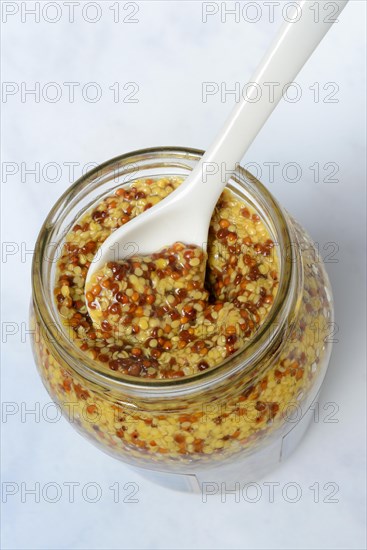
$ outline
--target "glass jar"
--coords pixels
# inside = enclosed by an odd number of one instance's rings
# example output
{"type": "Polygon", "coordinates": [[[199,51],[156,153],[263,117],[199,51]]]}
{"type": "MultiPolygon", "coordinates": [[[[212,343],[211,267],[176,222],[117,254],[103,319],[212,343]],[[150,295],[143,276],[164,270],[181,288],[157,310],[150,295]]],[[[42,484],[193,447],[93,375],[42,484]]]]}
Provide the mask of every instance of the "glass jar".
{"type": "Polygon", "coordinates": [[[130,184],[137,179],[170,176],[186,177],[202,155],[202,151],[182,148],[155,148],[128,153],[106,162],[81,178],[67,190],[51,210],[41,230],[36,246],[32,272],[33,296],[31,311],[34,356],[42,379],[50,395],[73,426],[103,450],[154,478],[160,483],[183,490],[200,490],[204,483],[228,482],[241,484],[257,480],[290,454],[300,440],[312,418],[310,407],[317,397],[329,360],[332,342],[333,310],[330,285],[321,260],[308,236],[292,217],[281,208],[266,188],[243,168],[238,166],[227,186],[236,196],[257,210],[267,225],[276,249],[280,266],[279,285],[273,306],[263,325],[245,347],[218,366],[193,376],[179,379],[147,380],[120,375],[105,369],[75,346],[60,320],[53,296],[56,263],[64,237],[80,216],[116,188],[130,184]]]}

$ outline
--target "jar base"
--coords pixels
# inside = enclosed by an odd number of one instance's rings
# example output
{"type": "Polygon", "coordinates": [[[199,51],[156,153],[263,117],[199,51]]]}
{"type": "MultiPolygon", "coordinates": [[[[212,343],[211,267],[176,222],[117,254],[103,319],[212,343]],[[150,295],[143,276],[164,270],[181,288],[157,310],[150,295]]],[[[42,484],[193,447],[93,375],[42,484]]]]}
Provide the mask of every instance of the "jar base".
{"type": "MultiPolygon", "coordinates": [[[[256,483],[288,458],[296,448],[304,436],[310,425],[314,415],[311,405],[302,417],[287,434],[281,438],[277,438],[270,444],[240,461],[213,468],[207,466],[204,470],[194,473],[173,473],[151,470],[143,468],[132,467],[139,475],[152,482],[169,489],[182,492],[206,495],[212,495],[233,491],[242,491],[244,487],[250,483],[256,483]]],[[[319,400],[317,395],[313,402],[319,400]]]]}

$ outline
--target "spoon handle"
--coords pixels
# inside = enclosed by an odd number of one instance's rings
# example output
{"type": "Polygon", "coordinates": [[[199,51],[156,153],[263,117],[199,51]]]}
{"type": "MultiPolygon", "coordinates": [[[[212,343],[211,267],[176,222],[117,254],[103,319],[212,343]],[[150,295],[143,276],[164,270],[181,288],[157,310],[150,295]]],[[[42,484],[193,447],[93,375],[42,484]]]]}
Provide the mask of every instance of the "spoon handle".
{"type": "Polygon", "coordinates": [[[287,18],[295,22],[287,22],[282,25],[274,41],[267,52],[250,82],[254,84],[246,95],[234,109],[214,141],[189,179],[188,184],[190,191],[187,196],[193,199],[192,192],[197,192],[196,202],[201,204],[201,213],[204,203],[210,215],[229,177],[286,91],[289,86],[342,11],[349,0],[334,0],[332,4],[337,6],[338,10],[332,21],[323,9],[323,0],[310,1],[302,0],[297,7],[292,5],[293,13],[289,10],[287,18]],[[315,11],[315,4],[319,4],[319,9],[315,11]],[[208,193],[208,185],[213,186],[208,193]]]}

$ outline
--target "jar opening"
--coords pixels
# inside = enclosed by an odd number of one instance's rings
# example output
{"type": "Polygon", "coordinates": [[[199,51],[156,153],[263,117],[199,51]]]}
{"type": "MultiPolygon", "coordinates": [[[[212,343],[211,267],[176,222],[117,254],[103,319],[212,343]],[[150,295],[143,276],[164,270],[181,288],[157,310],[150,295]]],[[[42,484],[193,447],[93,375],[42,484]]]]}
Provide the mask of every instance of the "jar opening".
{"type": "Polygon", "coordinates": [[[74,344],[64,331],[54,303],[53,290],[57,250],[76,218],[89,209],[95,201],[111,193],[115,188],[130,184],[136,179],[166,175],[187,176],[204,153],[199,150],[177,147],[162,147],[135,151],[119,156],[100,165],[75,182],[61,197],[51,210],[42,227],[36,244],[32,270],[32,284],[35,309],[40,318],[51,346],[78,372],[92,381],[110,389],[122,389],[149,395],[155,392],[168,394],[194,391],[199,385],[201,389],[227,378],[231,373],[249,371],[255,368],[286,327],[288,312],[295,306],[300,280],[300,270],[295,269],[300,260],[298,249],[292,245],[291,231],[285,215],[276,201],[263,185],[242,167],[238,166],[227,186],[234,194],[250,203],[261,214],[273,238],[277,251],[280,271],[278,288],[273,305],[264,322],[245,346],[216,366],[194,375],[173,379],[146,379],[123,375],[116,376],[113,371],[106,372],[74,344]]]}

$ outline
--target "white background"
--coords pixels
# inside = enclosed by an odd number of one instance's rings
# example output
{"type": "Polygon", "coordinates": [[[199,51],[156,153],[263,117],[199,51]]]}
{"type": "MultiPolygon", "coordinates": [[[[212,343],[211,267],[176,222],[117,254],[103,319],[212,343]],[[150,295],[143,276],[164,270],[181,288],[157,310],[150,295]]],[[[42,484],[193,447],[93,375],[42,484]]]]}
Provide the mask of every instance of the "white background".
{"type": "MultiPolygon", "coordinates": [[[[303,95],[297,103],[282,101],[250,149],[242,163],[257,163],[263,173],[254,171],[280,201],[308,230],[325,258],[330,243],[336,243],[335,261],[326,263],[335,297],[338,338],[320,400],[320,422],[314,422],[302,443],[289,460],[259,483],[262,493],[257,503],[211,495],[206,503],[197,495],[185,495],[160,488],[91,446],[63,420],[55,423],[29,415],[22,419],[20,412],[2,418],[2,482],[16,482],[20,490],[3,504],[2,529],[3,549],[184,549],[364,548],[365,355],[364,284],[365,271],[364,94],[365,2],[352,0],[297,79],[303,95]],[[21,499],[20,483],[29,488],[36,483],[56,482],[65,489],[59,502],[35,501],[31,494],[21,499]],[[111,484],[133,482],[139,484],[138,503],[114,503],[111,484]],[[99,503],[85,502],[80,489],[88,482],[98,483],[103,493],[99,503]],[[286,483],[297,482],[303,495],[293,504],[281,495],[286,483]],[[337,503],[324,502],[327,482],[338,484],[337,503]],[[74,503],[69,503],[65,482],[79,482],[74,503]],[[329,82],[337,83],[336,104],[323,101],[334,88],[322,89],[329,82]],[[324,181],[331,169],[323,170],[328,161],[339,166],[334,182],[324,181]],[[303,172],[299,181],[290,182],[295,173],[285,165],[297,162],[303,172]],[[336,422],[325,422],[330,403],[337,404],[336,422]],[[276,482],[274,502],[270,502],[264,481],[276,482]],[[319,482],[321,500],[316,503],[310,486],[319,482]],[[264,162],[280,162],[272,179],[264,162]],[[309,87],[319,82],[320,99],[317,103],[309,87]],[[316,163],[320,166],[320,182],[316,182],[310,166],[316,163]]],[[[202,23],[202,2],[148,2],[138,2],[137,23],[121,22],[133,9],[121,10],[120,22],[114,23],[110,2],[99,2],[103,15],[95,24],[82,20],[82,1],[75,9],[75,22],[69,23],[67,7],[60,1],[61,19],[55,23],[47,22],[57,15],[52,6],[38,24],[21,10],[35,2],[1,2],[20,8],[2,24],[2,80],[29,87],[55,82],[62,88],[62,98],[53,103],[41,94],[39,103],[28,94],[23,102],[20,92],[2,98],[2,239],[10,255],[2,257],[2,326],[3,330],[2,400],[22,408],[44,407],[50,400],[37,375],[26,334],[30,287],[31,251],[40,227],[51,206],[71,182],[66,163],[76,162],[74,179],[80,176],[85,163],[98,163],[128,150],[161,145],[184,145],[205,149],[233,106],[233,95],[222,102],[219,93],[202,102],[202,83],[211,81],[232,88],[235,82],[247,82],[281,21],[281,9],[275,7],[276,21],[270,24],[267,7],[259,1],[261,20],[250,24],[243,16],[237,24],[230,15],[221,23],[220,12],[202,23]],[[133,82],[138,84],[137,103],[114,102],[111,84],[133,82]],[[97,82],[103,92],[99,102],[91,103],[82,97],[81,89],[88,82],[97,82]],[[69,103],[65,82],[79,82],[74,103],[69,103]],[[25,172],[40,162],[41,177],[25,172]],[[60,164],[59,173],[50,167],[50,162],[60,164]]],[[[86,15],[90,20],[97,13],[91,8],[86,15]]],[[[247,19],[255,17],[250,10],[247,19]]]]}

